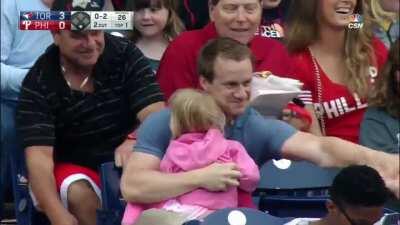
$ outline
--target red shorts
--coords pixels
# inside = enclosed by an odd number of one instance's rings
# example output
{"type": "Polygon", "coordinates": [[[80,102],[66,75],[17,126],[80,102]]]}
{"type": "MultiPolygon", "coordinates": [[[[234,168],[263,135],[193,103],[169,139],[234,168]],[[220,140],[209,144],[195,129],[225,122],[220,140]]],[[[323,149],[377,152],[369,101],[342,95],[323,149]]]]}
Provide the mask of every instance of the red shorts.
{"type": "MultiPolygon", "coordinates": [[[[68,189],[71,184],[77,181],[82,180],[86,180],[91,186],[101,201],[100,179],[99,174],[95,171],[89,168],[76,165],[69,163],[57,163],[54,168],[54,175],[58,192],[60,193],[60,197],[64,206],[68,209],[68,189]]],[[[31,192],[34,204],[37,205],[37,201],[31,192]]]]}

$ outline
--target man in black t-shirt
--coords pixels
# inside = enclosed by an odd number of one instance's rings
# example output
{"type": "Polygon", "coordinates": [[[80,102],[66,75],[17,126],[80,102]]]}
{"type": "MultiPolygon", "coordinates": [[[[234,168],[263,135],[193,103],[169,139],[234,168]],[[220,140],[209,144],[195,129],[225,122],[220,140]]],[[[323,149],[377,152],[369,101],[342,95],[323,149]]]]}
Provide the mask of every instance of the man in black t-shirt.
{"type": "MultiPolygon", "coordinates": [[[[129,41],[106,34],[102,31],[51,31],[55,42],[36,62],[23,82],[17,114],[17,126],[25,151],[31,188],[39,206],[48,217],[53,225],[95,225],[96,209],[100,207],[100,191],[98,187],[99,179],[96,169],[101,163],[113,160],[117,148],[116,159],[126,158],[124,152],[131,152],[134,140],[126,140],[127,135],[152,112],[157,111],[164,106],[163,97],[150,67],[140,51],[129,41]]],[[[51,10],[58,11],[92,11],[100,9],[100,5],[97,1],[56,0],[51,10]]]]}

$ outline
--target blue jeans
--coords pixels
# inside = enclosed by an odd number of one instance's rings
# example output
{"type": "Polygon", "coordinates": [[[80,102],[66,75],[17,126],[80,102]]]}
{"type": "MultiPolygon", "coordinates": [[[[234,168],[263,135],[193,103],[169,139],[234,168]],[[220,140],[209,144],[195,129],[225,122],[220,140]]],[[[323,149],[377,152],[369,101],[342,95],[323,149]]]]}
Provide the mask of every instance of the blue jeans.
{"type": "Polygon", "coordinates": [[[1,90],[1,136],[0,163],[0,219],[2,216],[2,212],[4,192],[6,188],[11,186],[10,183],[11,182],[10,175],[11,174],[10,167],[10,161],[11,157],[15,160],[16,156],[20,159],[24,157],[22,148],[20,146],[17,136],[15,124],[15,116],[19,92],[19,88],[15,87],[13,88],[7,88],[1,90]]]}

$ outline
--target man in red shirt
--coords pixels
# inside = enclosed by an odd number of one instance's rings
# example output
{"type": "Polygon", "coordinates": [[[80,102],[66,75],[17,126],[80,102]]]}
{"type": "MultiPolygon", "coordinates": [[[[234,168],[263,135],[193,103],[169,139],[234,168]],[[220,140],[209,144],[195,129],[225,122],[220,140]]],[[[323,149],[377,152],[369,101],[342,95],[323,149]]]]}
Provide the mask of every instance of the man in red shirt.
{"type": "Polygon", "coordinates": [[[199,77],[196,71],[196,64],[199,51],[208,41],[220,36],[234,39],[249,46],[254,56],[254,66],[256,72],[267,70],[274,74],[283,76],[289,74],[291,70],[287,51],[283,45],[277,41],[265,37],[255,36],[256,31],[260,24],[262,12],[262,0],[210,0],[210,17],[211,21],[207,26],[202,29],[185,32],[176,38],[169,46],[165,52],[160,64],[157,74],[157,78],[160,84],[162,90],[168,99],[175,90],[183,88],[200,88],[199,83],[199,77]]]}

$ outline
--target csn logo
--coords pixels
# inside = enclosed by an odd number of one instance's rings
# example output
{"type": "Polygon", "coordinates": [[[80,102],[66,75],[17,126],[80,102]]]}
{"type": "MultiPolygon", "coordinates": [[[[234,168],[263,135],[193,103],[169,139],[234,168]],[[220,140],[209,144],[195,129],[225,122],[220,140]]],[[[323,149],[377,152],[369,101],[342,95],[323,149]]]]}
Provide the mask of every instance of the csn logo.
{"type": "Polygon", "coordinates": [[[264,25],[260,26],[255,35],[259,35],[263,37],[274,38],[283,38],[284,35],[282,26],[276,23],[269,25],[264,25]]]}
{"type": "Polygon", "coordinates": [[[361,29],[363,26],[363,19],[362,15],[358,14],[354,14],[349,16],[349,21],[348,28],[351,29],[361,29]]]}

